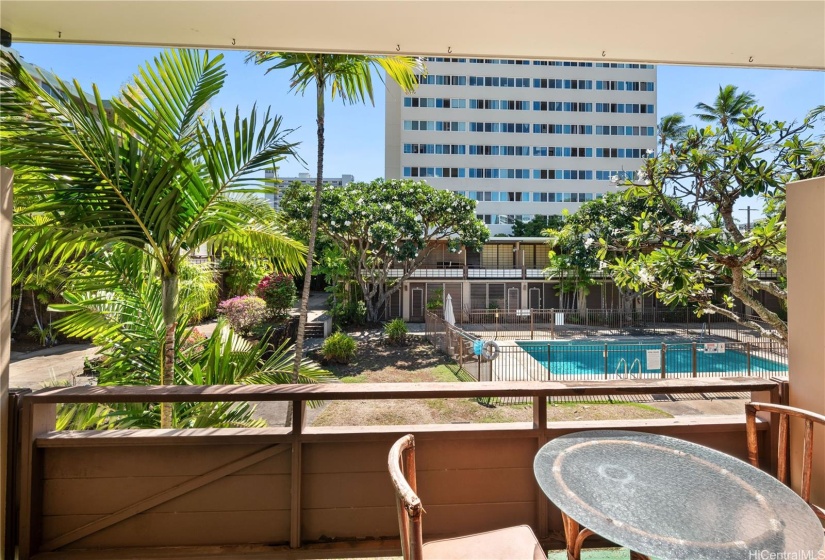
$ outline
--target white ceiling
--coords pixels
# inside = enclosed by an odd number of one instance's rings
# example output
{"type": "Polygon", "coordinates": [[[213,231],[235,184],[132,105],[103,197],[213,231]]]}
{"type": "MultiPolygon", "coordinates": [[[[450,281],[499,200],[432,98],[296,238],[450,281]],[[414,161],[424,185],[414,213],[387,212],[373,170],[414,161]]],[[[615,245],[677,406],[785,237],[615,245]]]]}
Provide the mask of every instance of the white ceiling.
{"type": "Polygon", "coordinates": [[[545,58],[710,65],[825,69],[825,0],[782,1],[776,0],[685,1],[679,0],[570,0],[566,1],[390,0],[383,1],[345,0],[204,0],[0,0],[0,25],[20,41],[207,47],[225,49],[377,53],[396,53],[447,56],[449,48],[454,56],[545,58]]]}

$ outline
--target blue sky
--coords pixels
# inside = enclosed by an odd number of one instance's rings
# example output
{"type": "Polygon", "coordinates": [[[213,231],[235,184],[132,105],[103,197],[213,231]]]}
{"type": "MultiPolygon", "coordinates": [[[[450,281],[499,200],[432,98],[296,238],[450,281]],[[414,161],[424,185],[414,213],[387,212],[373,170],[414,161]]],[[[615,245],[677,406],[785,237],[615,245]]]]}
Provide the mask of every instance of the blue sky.
{"type": "MultiPolygon", "coordinates": [[[[785,120],[800,119],[814,106],[825,103],[825,76],[824,72],[698,67],[660,66],[658,70],[658,116],[680,111],[688,117],[697,101],[712,102],[720,84],[732,84],[755,94],[771,119],[785,120]]],[[[311,93],[304,97],[289,93],[288,72],[273,72],[264,76],[264,68],[244,63],[245,52],[224,51],[228,77],[225,87],[212,106],[230,111],[239,105],[242,115],[248,113],[253,104],[272,107],[274,113],[283,116],[283,128],[295,129],[288,138],[294,142],[301,142],[299,153],[306,162],[290,161],[282,163],[280,175],[290,176],[306,170],[314,174],[316,154],[315,103],[311,93]]],[[[384,89],[378,82],[374,105],[343,106],[339,101],[327,104],[326,125],[325,176],[339,176],[343,173],[353,174],[357,180],[369,180],[384,175],[384,89]]],[[[77,79],[86,90],[93,83],[97,84],[104,98],[114,95],[131,77],[139,66],[156,55],[160,49],[148,48],[16,43],[15,47],[27,61],[52,71],[64,79],[77,79]]]]}

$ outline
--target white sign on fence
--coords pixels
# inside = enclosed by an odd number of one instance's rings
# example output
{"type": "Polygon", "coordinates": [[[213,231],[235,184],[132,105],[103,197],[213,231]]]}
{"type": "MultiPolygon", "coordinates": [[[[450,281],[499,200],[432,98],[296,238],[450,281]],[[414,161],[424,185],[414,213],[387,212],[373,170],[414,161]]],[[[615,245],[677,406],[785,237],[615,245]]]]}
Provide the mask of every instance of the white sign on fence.
{"type": "Polygon", "coordinates": [[[555,313],[555,325],[560,326],[564,325],[564,313],[555,313]]]}
{"type": "Polygon", "coordinates": [[[652,350],[646,350],[646,366],[648,370],[661,370],[661,351],[658,349],[654,349],[652,350]]]}
{"type": "Polygon", "coordinates": [[[705,343],[704,348],[704,353],[718,353],[722,354],[725,353],[725,343],[705,343]]]}

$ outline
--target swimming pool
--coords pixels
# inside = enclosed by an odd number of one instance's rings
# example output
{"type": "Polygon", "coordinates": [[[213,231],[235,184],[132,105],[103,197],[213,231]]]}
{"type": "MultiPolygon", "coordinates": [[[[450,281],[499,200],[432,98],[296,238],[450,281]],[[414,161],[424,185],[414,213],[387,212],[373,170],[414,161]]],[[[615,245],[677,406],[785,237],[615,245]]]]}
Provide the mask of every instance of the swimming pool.
{"type": "Polygon", "coordinates": [[[630,375],[637,377],[661,377],[663,364],[665,375],[692,375],[694,371],[694,360],[696,374],[708,376],[783,374],[787,372],[787,364],[778,356],[763,348],[740,343],[696,342],[698,343],[672,342],[665,340],[629,343],[621,342],[595,343],[591,341],[553,341],[549,342],[519,341],[515,343],[554,375],[600,374],[612,377],[630,375]],[[665,343],[665,352],[661,350],[665,343]]]}

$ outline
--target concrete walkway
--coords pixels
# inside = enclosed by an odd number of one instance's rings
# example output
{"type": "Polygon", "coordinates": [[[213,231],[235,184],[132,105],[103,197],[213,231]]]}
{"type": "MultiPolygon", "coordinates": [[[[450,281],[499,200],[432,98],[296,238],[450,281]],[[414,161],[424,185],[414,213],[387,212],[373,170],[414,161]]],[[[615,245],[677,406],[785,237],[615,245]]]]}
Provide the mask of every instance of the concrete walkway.
{"type": "MultiPolygon", "coordinates": [[[[54,385],[87,385],[90,380],[82,376],[85,359],[95,356],[99,348],[90,344],[62,344],[52,348],[44,348],[29,352],[12,352],[11,359],[9,387],[14,388],[28,388],[35,390],[54,385]]],[[[310,296],[308,317],[311,322],[327,312],[327,294],[323,292],[314,292],[310,296]]],[[[212,335],[217,322],[213,321],[196,326],[198,330],[207,337],[212,335]]]]}
{"type": "Polygon", "coordinates": [[[48,386],[67,384],[87,384],[82,380],[77,380],[83,371],[85,358],[94,356],[98,352],[98,347],[88,344],[63,344],[52,348],[45,348],[28,353],[12,352],[10,368],[10,388],[29,388],[35,390],[48,386]]]}

